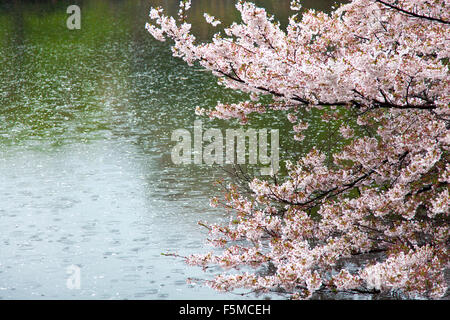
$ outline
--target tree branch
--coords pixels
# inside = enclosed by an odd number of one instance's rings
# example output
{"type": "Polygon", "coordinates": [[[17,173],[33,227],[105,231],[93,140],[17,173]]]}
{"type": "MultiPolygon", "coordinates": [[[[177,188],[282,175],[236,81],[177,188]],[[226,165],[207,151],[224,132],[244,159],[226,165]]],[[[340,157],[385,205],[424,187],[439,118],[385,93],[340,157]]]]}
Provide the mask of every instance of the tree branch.
{"type": "Polygon", "coordinates": [[[390,8],[411,16],[418,18],[424,19],[441,23],[446,24],[450,24],[450,22],[437,18],[427,16],[408,11],[396,6],[381,0],[374,0],[375,2],[380,3],[390,8]]]}

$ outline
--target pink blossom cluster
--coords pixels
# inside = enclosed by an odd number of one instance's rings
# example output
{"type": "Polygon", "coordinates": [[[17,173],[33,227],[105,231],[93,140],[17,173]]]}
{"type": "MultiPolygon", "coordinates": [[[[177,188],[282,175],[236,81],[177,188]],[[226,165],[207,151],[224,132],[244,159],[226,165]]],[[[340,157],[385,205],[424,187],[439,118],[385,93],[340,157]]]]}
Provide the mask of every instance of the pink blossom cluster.
{"type": "MultiPolygon", "coordinates": [[[[253,268],[254,273],[223,273],[207,283],[215,289],[228,291],[238,288],[247,288],[254,292],[281,290],[293,298],[308,298],[321,291],[379,292],[394,290],[414,296],[442,297],[448,291],[443,272],[448,267],[449,223],[450,80],[449,73],[450,41],[450,2],[446,0],[355,0],[339,7],[329,14],[310,10],[292,15],[286,30],[263,10],[248,2],[238,1],[236,7],[241,13],[242,23],[234,23],[205,43],[197,43],[186,22],[165,16],[161,8],[151,8],[150,17],[156,23],[146,28],[158,40],[173,39],[173,55],[182,58],[189,64],[197,63],[213,73],[224,86],[251,94],[251,101],[228,105],[219,103],[214,110],[196,110],[212,117],[227,119],[236,118],[247,123],[249,114],[271,110],[289,110],[288,120],[293,123],[294,139],[301,140],[308,124],[295,113],[299,109],[320,108],[325,105],[349,110],[363,135],[355,135],[355,128],[344,122],[339,130],[348,143],[332,157],[332,164],[326,163],[326,156],[315,147],[295,163],[286,162],[288,176],[272,181],[254,178],[248,186],[251,192],[245,192],[236,186],[228,185],[224,200],[213,199],[211,205],[222,206],[233,213],[230,223],[224,226],[201,223],[210,230],[210,243],[222,249],[221,253],[213,252],[185,257],[189,264],[202,266],[217,265],[228,269],[253,268]],[[349,269],[344,262],[353,257],[368,257],[358,268],[349,269]],[[258,96],[270,94],[277,102],[271,105],[259,104],[258,96]]],[[[292,10],[301,11],[300,1],[291,1],[292,10]]],[[[216,24],[215,17],[204,15],[208,22],[216,24]]],[[[331,114],[324,121],[334,121],[331,114]]]]}

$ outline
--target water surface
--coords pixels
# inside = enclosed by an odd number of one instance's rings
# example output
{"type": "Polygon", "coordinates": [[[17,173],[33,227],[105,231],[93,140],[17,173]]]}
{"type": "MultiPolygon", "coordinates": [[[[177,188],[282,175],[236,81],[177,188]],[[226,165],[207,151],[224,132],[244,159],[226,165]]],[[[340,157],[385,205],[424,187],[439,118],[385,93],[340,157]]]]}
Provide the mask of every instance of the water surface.
{"type": "MultiPolygon", "coordinates": [[[[199,268],[187,267],[181,260],[160,255],[166,252],[176,252],[182,255],[210,250],[205,244],[206,232],[196,224],[198,220],[229,221],[227,213],[210,209],[208,199],[218,191],[211,184],[218,178],[227,176],[220,169],[203,166],[175,166],[170,159],[171,146],[170,135],[175,128],[192,129],[196,117],[193,111],[196,106],[213,107],[217,101],[234,102],[245,97],[217,86],[212,76],[171,57],[168,44],[156,42],[144,29],[149,7],[159,5],[175,12],[175,1],[14,1],[0,4],[0,299],[228,299],[240,299],[239,295],[218,293],[208,288],[186,284],[186,277],[209,278],[220,270],[214,269],[205,274],[199,268]],[[66,7],[74,2],[78,3],[82,12],[82,29],[70,31],[66,27],[66,7]],[[67,268],[73,264],[81,268],[81,286],[79,290],[67,288],[67,268]]],[[[228,23],[238,18],[233,1],[194,1],[192,22],[197,23],[194,29],[201,38],[205,38],[214,31],[201,21],[204,9],[228,23]]],[[[263,117],[254,121],[251,126],[278,128],[283,138],[290,130],[285,118],[273,119],[263,117]]],[[[312,142],[295,146],[282,145],[291,152],[302,152],[310,147],[315,139],[327,137],[325,126],[315,125],[309,134],[312,142]]],[[[285,21],[289,13],[289,1],[256,1],[285,21]]],[[[305,1],[306,6],[329,10],[333,1],[305,1]]],[[[203,119],[205,125],[227,128],[238,124],[203,119]]]]}

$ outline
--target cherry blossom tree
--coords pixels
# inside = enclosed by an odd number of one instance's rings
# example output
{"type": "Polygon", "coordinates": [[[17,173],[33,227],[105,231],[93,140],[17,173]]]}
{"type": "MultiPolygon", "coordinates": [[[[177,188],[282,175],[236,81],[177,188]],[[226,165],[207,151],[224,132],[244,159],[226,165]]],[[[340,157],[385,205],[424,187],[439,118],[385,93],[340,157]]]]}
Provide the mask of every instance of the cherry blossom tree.
{"type": "MultiPolygon", "coordinates": [[[[188,264],[202,266],[217,265],[223,268],[223,273],[205,282],[215,289],[229,291],[239,288],[247,288],[254,292],[279,291],[293,298],[309,298],[319,291],[372,293],[396,291],[411,297],[443,297],[448,289],[444,274],[449,265],[449,180],[450,110],[449,106],[450,2],[446,0],[356,0],[336,8],[329,14],[312,10],[302,11],[299,1],[291,1],[292,15],[285,30],[262,8],[241,0],[235,5],[243,20],[214,35],[210,41],[201,43],[190,32],[191,25],[185,21],[191,1],[181,1],[178,17],[166,16],[161,8],[151,8],[152,23],[145,26],[157,40],[173,39],[172,54],[192,65],[196,63],[213,73],[224,86],[250,94],[251,100],[235,104],[220,104],[211,110],[198,109],[198,113],[224,119],[238,119],[245,123],[251,113],[262,113],[272,109],[286,110],[297,140],[303,140],[301,132],[309,126],[297,116],[300,109],[308,111],[325,106],[336,112],[345,108],[355,118],[356,128],[344,122],[339,131],[348,142],[340,151],[332,155],[332,163],[325,163],[326,155],[314,148],[296,162],[286,162],[287,176],[272,180],[253,178],[248,184],[248,193],[235,185],[228,185],[224,199],[211,199],[212,206],[221,206],[233,212],[229,225],[200,223],[209,229],[209,241],[222,250],[185,257],[188,264]],[[269,104],[259,102],[264,95],[272,95],[274,103],[269,104]],[[364,262],[356,266],[345,262],[357,256],[364,262]],[[358,128],[364,128],[362,136],[354,133],[358,128]]],[[[205,13],[206,22],[216,26],[221,22],[205,13]]]]}

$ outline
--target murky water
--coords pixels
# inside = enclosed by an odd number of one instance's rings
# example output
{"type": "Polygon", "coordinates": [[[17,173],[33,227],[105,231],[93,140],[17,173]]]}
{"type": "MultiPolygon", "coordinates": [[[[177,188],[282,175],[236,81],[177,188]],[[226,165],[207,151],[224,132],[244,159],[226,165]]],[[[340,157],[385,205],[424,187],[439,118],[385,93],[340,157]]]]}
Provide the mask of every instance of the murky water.
{"type": "MultiPolygon", "coordinates": [[[[181,260],[160,255],[167,252],[176,252],[182,255],[210,250],[205,244],[206,232],[197,225],[197,220],[228,221],[228,214],[210,209],[208,199],[217,192],[211,185],[218,177],[226,176],[220,169],[203,166],[175,166],[170,159],[171,146],[170,135],[175,128],[193,129],[195,106],[212,107],[218,101],[236,101],[240,96],[217,86],[212,77],[173,58],[167,45],[153,40],[144,28],[150,6],[161,5],[174,11],[174,1],[81,1],[82,29],[69,31],[66,27],[68,1],[31,2],[14,1],[0,4],[0,299],[35,299],[44,298],[73,299],[189,299],[242,298],[232,294],[220,294],[208,288],[186,284],[187,277],[209,278],[217,269],[205,274],[199,268],[187,267],[181,260]],[[67,268],[72,265],[80,267],[81,280],[80,289],[69,289],[67,268]]],[[[237,17],[232,1],[193,1],[194,21],[200,21],[203,9],[229,23],[237,17]]],[[[288,1],[255,1],[285,19],[288,14],[288,1]]],[[[270,126],[289,131],[284,120],[271,121],[260,119],[251,125],[270,126]]],[[[334,1],[305,1],[306,5],[326,10],[334,1]]],[[[212,31],[204,24],[195,30],[204,38],[212,31]]],[[[206,125],[224,127],[231,124],[204,119],[206,125]]],[[[320,136],[323,130],[318,127],[309,134],[320,136]]]]}

